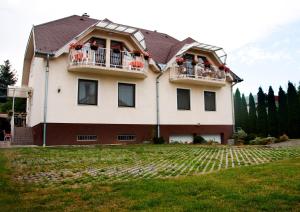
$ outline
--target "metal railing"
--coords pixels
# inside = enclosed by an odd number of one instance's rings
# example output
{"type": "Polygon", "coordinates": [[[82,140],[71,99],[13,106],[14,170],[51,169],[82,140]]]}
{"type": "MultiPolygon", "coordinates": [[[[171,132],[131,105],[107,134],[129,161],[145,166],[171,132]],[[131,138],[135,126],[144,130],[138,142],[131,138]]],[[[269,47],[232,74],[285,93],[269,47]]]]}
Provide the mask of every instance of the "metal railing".
{"type": "Polygon", "coordinates": [[[129,70],[136,71],[145,71],[145,60],[142,55],[136,57],[133,53],[126,51],[122,51],[114,49],[108,50],[110,56],[108,61],[107,58],[107,48],[98,48],[97,50],[93,50],[89,47],[84,47],[79,50],[71,49],[69,56],[69,64],[72,66],[82,66],[87,65],[96,66],[100,66],[108,68],[116,68],[129,70]]]}
{"type": "Polygon", "coordinates": [[[170,72],[170,78],[174,79],[178,78],[182,78],[201,79],[206,80],[225,81],[226,79],[226,74],[224,70],[221,70],[217,67],[213,65],[208,66],[210,67],[205,67],[205,65],[201,63],[194,65],[193,66],[191,62],[185,62],[181,65],[179,65],[175,63],[173,65],[170,72]]]}

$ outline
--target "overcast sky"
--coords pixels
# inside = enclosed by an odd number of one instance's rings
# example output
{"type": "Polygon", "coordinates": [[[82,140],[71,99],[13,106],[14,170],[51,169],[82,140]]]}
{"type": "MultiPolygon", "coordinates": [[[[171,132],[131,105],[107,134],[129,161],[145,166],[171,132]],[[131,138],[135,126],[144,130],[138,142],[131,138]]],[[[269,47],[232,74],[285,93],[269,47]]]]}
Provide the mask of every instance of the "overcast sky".
{"type": "Polygon", "coordinates": [[[11,61],[13,68],[17,70],[20,84],[24,53],[26,45],[32,25],[36,25],[75,14],[80,15],[86,12],[93,18],[100,19],[107,18],[115,22],[148,29],[166,33],[180,40],[191,37],[200,42],[223,47],[228,54],[228,66],[245,81],[237,86],[246,94],[250,92],[256,93],[259,85],[267,92],[268,85],[272,85],[276,93],[280,84],[285,88],[288,80],[298,84],[300,80],[300,0],[195,0],[173,1],[153,0],[149,1],[133,0],[128,1],[116,0],[112,1],[90,0],[80,1],[74,0],[70,1],[54,0],[49,1],[35,0],[2,0],[0,6],[1,45],[0,52],[0,64],[7,58],[11,61]]]}

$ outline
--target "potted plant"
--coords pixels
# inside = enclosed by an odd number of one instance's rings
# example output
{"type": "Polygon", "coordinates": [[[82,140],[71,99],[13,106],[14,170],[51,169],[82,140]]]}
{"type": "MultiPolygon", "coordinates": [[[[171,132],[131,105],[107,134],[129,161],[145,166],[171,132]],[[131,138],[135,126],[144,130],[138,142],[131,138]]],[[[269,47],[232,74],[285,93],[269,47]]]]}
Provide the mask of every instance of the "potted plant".
{"type": "Polygon", "coordinates": [[[97,50],[99,46],[96,41],[94,41],[90,43],[90,47],[91,49],[96,51],[97,50]]]}
{"type": "Polygon", "coordinates": [[[204,63],[205,68],[210,68],[211,66],[211,64],[207,59],[204,63]]]}
{"type": "Polygon", "coordinates": [[[150,58],[150,54],[147,52],[143,52],[144,59],[147,60],[150,58]]]}
{"type": "Polygon", "coordinates": [[[223,71],[224,70],[226,66],[223,64],[220,66],[219,65],[219,70],[223,71]]]}
{"type": "Polygon", "coordinates": [[[177,57],[176,60],[177,65],[183,65],[184,59],[183,57],[177,57]]]}
{"type": "Polygon", "coordinates": [[[230,67],[229,69],[226,65],[222,64],[223,65],[219,66],[219,70],[223,71],[223,69],[226,73],[230,71],[230,67]]]}
{"type": "Polygon", "coordinates": [[[133,50],[132,53],[134,56],[139,56],[137,57],[141,56],[141,52],[137,50],[133,50]]]}
{"type": "Polygon", "coordinates": [[[79,43],[71,43],[70,45],[70,49],[73,49],[78,50],[82,49],[83,45],[79,43]]]}

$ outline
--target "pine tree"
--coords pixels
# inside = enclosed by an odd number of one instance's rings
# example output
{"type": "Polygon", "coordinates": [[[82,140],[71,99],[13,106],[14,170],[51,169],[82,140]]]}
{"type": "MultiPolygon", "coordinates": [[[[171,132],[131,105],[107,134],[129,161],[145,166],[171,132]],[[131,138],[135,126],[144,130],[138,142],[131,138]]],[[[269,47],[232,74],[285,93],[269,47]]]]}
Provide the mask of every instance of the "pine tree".
{"type": "Polygon", "coordinates": [[[241,127],[241,95],[239,89],[237,89],[234,95],[234,106],[235,122],[235,127],[237,128],[241,127]]]}
{"type": "Polygon", "coordinates": [[[252,133],[255,134],[256,132],[256,126],[257,118],[255,102],[254,98],[252,94],[253,93],[250,93],[249,98],[249,118],[248,129],[248,133],[252,133]]]}
{"type": "Polygon", "coordinates": [[[0,65],[0,86],[3,87],[7,87],[9,85],[13,85],[17,82],[17,78],[15,73],[16,72],[11,70],[11,66],[9,60],[5,60],[7,61],[4,61],[4,65],[0,65]]]}
{"type": "Polygon", "coordinates": [[[275,100],[274,92],[271,85],[269,88],[267,99],[268,117],[268,130],[270,135],[274,137],[277,137],[278,135],[278,125],[277,110],[275,102],[275,100]]]}
{"type": "Polygon", "coordinates": [[[300,137],[300,104],[296,89],[294,85],[290,82],[288,84],[287,98],[288,108],[288,135],[293,138],[295,138],[300,137]]]}
{"type": "Polygon", "coordinates": [[[242,94],[241,107],[241,127],[244,131],[248,132],[248,112],[246,99],[244,95],[245,94],[242,94]]]}
{"type": "Polygon", "coordinates": [[[4,61],[4,65],[0,65],[0,102],[3,103],[7,101],[7,99],[5,98],[7,91],[8,84],[9,85],[14,85],[17,81],[16,75],[14,71],[11,70],[11,66],[9,60],[5,60],[7,61],[4,61]]]}
{"type": "Polygon", "coordinates": [[[287,100],[287,96],[284,90],[283,90],[281,86],[279,89],[278,98],[278,117],[279,133],[280,135],[287,134],[288,126],[288,115],[287,100]]]}
{"type": "Polygon", "coordinates": [[[257,94],[258,101],[257,106],[257,131],[260,136],[264,136],[264,137],[268,136],[268,123],[267,119],[266,102],[266,96],[261,87],[259,87],[259,91],[257,94]]]}

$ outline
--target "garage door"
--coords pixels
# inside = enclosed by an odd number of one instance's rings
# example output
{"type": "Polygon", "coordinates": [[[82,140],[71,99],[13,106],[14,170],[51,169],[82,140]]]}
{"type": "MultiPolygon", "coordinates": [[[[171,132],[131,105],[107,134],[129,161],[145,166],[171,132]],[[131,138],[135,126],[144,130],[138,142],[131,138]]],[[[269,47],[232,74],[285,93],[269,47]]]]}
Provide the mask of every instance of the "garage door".
{"type": "Polygon", "coordinates": [[[193,143],[193,135],[171,135],[169,138],[169,142],[172,143],[193,143]]]}
{"type": "Polygon", "coordinates": [[[221,135],[219,134],[202,134],[204,135],[200,135],[207,141],[214,141],[220,143],[221,143],[221,135]]]}

